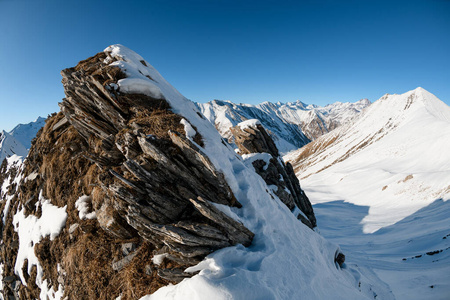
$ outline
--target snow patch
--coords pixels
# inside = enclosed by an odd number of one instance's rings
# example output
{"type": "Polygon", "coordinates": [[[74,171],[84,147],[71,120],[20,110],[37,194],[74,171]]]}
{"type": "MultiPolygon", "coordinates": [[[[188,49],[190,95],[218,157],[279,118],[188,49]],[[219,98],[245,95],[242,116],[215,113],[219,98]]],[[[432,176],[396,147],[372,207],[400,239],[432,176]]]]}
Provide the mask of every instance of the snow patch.
{"type": "Polygon", "coordinates": [[[271,159],[272,159],[272,155],[268,153],[253,153],[249,154],[243,154],[242,157],[246,165],[249,166],[253,167],[253,162],[255,162],[257,160],[261,160],[265,162],[265,164],[263,168],[263,170],[267,170],[268,167],[271,159]]]}
{"type": "Polygon", "coordinates": [[[242,129],[252,128],[256,128],[257,125],[261,125],[261,122],[257,119],[250,119],[245,121],[244,121],[238,124],[238,126],[242,129]]]}
{"type": "Polygon", "coordinates": [[[96,213],[95,211],[89,212],[89,208],[91,201],[92,201],[91,196],[83,195],[75,202],[75,206],[76,208],[79,212],[79,217],[81,220],[86,219],[95,219],[96,217],[96,213]]]}
{"type": "Polygon", "coordinates": [[[189,140],[193,141],[193,139],[195,136],[197,132],[195,130],[192,126],[186,119],[182,119],[180,122],[184,127],[185,133],[186,131],[186,136],[189,140]]]}
{"type": "Polygon", "coordinates": [[[36,179],[39,174],[38,172],[35,172],[31,173],[31,174],[27,176],[25,180],[27,181],[31,181],[36,179]]]}
{"type": "Polygon", "coordinates": [[[39,287],[40,287],[41,291],[40,294],[40,299],[45,300],[61,300],[64,294],[63,286],[59,284],[58,283],[58,288],[55,293],[55,291],[52,287],[48,285],[48,282],[46,278],[39,287]]]}
{"type": "Polygon", "coordinates": [[[39,200],[36,206],[40,206],[42,213],[40,219],[33,215],[25,216],[25,208],[20,209],[14,216],[13,219],[14,230],[19,234],[19,247],[16,261],[14,269],[15,273],[19,276],[23,284],[26,285],[26,283],[22,269],[25,259],[28,259],[28,267],[27,272],[30,273],[33,265],[37,267],[36,283],[41,289],[47,289],[45,280],[43,282],[43,270],[39,263],[34,251],[34,246],[47,236],[52,240],[58,236],[65,224],[67,219],[66,206],[60,208],[51,204],[50,201],[42,197],[42,191],[39,195],[39,200]]]}
{"type": "Polygon", "coordinates": [[[154,255],[152,259],[153,264],[157,265],[159,266],[167,256],[167,253],[163,253],[163,254],[154,255]]]}

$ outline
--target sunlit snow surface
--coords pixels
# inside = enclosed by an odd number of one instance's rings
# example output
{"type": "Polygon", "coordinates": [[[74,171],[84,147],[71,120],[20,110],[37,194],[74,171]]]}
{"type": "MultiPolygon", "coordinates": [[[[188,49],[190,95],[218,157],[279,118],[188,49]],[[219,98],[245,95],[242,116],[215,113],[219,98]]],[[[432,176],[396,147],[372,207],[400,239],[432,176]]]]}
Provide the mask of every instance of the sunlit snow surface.
{"type": "Polygon", "coordinates": [[[308,299],[373,299],[375,294],[381,299],[393,299],[389,289],[370,271],[349,264],[345,269],[340,269],[333,263],[337,245],[331,243],[299,222],[284,204],[279,199],[270,197],[267,185],[252,169],[247,167],[231,147],[226,146],[218,132],[206,118],[202,118],[198,108],[177,91],[152,67],[134,52],[120,45],[113,45],[104,50],[124,62],[112,63],[124,69],[131,80],[119,82],[119,89],[147,94],[154,97],[160,93],[166,98],[175,112],[181,115],[195,127],[202,136],[205,146],[203,150],[218,170],[223,172],[236,197],[243,206],[242,209],[221,207],[227,214],[241,222],[256,234],[251,246],[246,248],[241,245],[225,248],[210,255],[201,263],[187,271],[200,271],[200,273],[175,285],[164,287],[144,299],[308,299]],[[130,87],[131,83],[139,81],[139,86],[130,87]]]}
{"type": "MultiPolygon", "coordinates": [[[[402,95],[388,95],[373,103],[357,121],[320,138],[316,143],[324,143],[338,137],[325,151],[319,151],[306,160],[298,175],[308,196],[313,203],[321,233],[327,238],[340,244],[347,257],[347,261],[371,268],[389,285],[397,299],[450,299],[450,125],[450,108],[433,95],[419,88],[402,95]]],[[[291,154],[284,159],[291,159],[299,153],[291,154]]]]}
{"type": "Polygon", "coordinates": [[[40,219],[33,215],[29,215],[25,217],[24,208],[21,208],[13,217],[14,230],[19,234],[19,247],[14,270],[25,286],[26,284],[22,268],[25,260],[29,261],[27,271],[29,275],[34,264],[37,268],[36,284],[41,288],[40,299],[60,299],[62,295],[62,288],[60,285],[56,294],[48,286],[47,280],[42,279],[44,275],[43,270],[34,251],[34,246],[41,241],[42,238],[49,236],[51,241],[57,237],[65,225],[67,219],[66,206],[61,208],[53,205],[48,200],[43,197],[41,192],[39,196],[39,201],[36,205],[41,207],[42,213],[40,219]]]}

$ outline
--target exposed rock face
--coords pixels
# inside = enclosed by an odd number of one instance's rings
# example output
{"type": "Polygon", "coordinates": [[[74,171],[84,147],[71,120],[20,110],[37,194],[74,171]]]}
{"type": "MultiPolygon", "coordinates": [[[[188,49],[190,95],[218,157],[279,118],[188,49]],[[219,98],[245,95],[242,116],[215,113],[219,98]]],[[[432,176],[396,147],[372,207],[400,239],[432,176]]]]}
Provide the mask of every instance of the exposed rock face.
{"type": "MultiPolygon", "coordinates": [[[[45,285],[64,288],[65,295],[72,299],[113,299],[121,294],[123,299],[135,298],[152,292],[164,285],[177,282],[194,274],[182,272],[186,267],[196,264],[212,251],[236,244],[251,245],[254,234],[245,227],[216,208],[212,203],[240,207],[222,173],[217,170],[202,150],[202,136],[197,133],[190,139],[186,137],[186,120],[174,113],[162,94],[155,93],[153,97],[141,94],[126,93],[117,88],[118,81],[127,77],[123,70],[110,64],[118,59],[106,51],[98,54],[61,73],[66,96],[60,104],[61,112],[50,117],[35,141],[24,164],[20,188],[9,186],[8,194],[14,195],[10,210],[14,213],[23,206],[27,215],[41,216],[40,204],[44,198],[59,207],[66,207],[67,219],[60,235],[54,239],[44,238],[34,248],[47,281],[45,285]],[[87,209],[93,213],[92,218],[80,217],[75,202],[85,195],[87,209]],[[158,254],[165,256],[161,264],[150,263],[152,256],[158,254]]],[[[5,275],[12,276],[18,252],[8,245],[17,244],[19,239],[12,225],[12,214],[8,214],[2,238],[8,249],[3,249],[1,255],[5,275]]],[[[36,266],[30,268],[24,265],[22,269],[28,286],[22,285],[14,291],[4,290],[5,297],[15,297],[15,292],[21,300],[39,298],[42,288],[37,287],[36,266]]],[[[6,179],[0,177],[0,187],[6,179]]]]}
{"type": "Polygon", "coordinates": [[[298,219],[311,228],[316,227],[316,220],[311,203],[302,189],[298,180],[290,163],[284,163],[275,144],[262,125],[258,122],[250,120],[238,125],[230,129],[235,138],[235,142],[239,149],[240,154],[251,161],[256,172],[262,177],[269,187],[274,187],[274,192],[289,209],[294,210],[297,206],[301,211],[298,215],[298,219]],[[257,153],[269,155],[268,157],[253,155],[257,153]]]}

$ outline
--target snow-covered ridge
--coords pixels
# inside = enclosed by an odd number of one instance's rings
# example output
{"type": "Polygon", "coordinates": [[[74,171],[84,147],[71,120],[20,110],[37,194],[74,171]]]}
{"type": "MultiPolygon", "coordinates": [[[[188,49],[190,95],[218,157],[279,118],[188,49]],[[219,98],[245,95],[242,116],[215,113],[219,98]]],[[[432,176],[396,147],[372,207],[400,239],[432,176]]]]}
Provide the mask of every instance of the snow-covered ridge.
{"type": "Polygon", "coordinates": [[[224,138],[229,139],[232,137],[229,128],[235,126],[239,123],[248,119],[258,119],[264,126],[268,130],[272,133],[272,137],[280,151],[284,153],[301,147],[325,133],[339,126],[355,116],[366,107],[370,105],[370,101],[365,99],[352,103],[344,103],[338,102],[322,107],[315,105],[308,105],[300,101],[284,103],[278,102],[277,103],[265,102],[257,105],[243,104],[236,104],[229,101],[225,101],[215,100],[204,104],[198,103],[196,104],[209,121],[214,124],[217,129],[224,138]]]}
{"type": "Polygon", "coordinates": [[[356,266],[348,266],[345,270],[335,266],[334,259],[337,246],[329,243],[319,235],[300,223],[284,204],[269,194],[267,185],[252,169],[247,167],[242,160],[231,148],[224,144],[218,132],[207,119],[203,118],[196,105],[184,97],[174,88],[149,64],[134,52],[121,45],[112,45],[104,51],[120,61],[111,63],[121,68],[129,78],[118,83],[118,89],[152,96],[161,95],[168,101],[174,112],[184,117],[203,137],[204,146],[202,150],[210,159],[215,168],[223,172],[234,194],[243,207],[239,209],[220,205],[221,209],[234,219],[240,221],[256,235],[251,246],[247,248],[240,245],[222,249],[211,254],[200,264],[185,271],[200,273],[178,284],[164,287],[147,298],[149,299],[300,299],[329,299],[331,294],[334,299],[373,299],[373,289],[384,299],[391,299],[391,295],[385,284],[381,282],[370,272],[360,272],[356,266]]]}

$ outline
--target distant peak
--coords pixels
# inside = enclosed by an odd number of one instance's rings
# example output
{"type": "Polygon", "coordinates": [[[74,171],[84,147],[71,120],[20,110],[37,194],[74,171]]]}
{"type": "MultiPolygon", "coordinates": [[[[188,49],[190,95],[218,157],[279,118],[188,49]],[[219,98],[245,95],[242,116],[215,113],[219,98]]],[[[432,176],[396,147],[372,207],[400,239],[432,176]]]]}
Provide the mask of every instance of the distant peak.
{"type": "Polygon", "coordinates": [[[411,94],[421,95],[425,97],[427,97],[431,96],[436,97],[435,95],[425,89],[421,87],[417,87],[417,88],[409,92],[413,93],[411,94]]]}
{"type": "Polygon", "coordinates": [[[47,119],[40,116],[33,122],[41,122],[46,120],[47,119]]]}
{"type": "Polygon", "coordinates": [[[361,99],[355,103],[367,104],[366,105],[372,104],[371,103],[371,101],[369,99],[365,98],[363,99],[361,99]]]}

